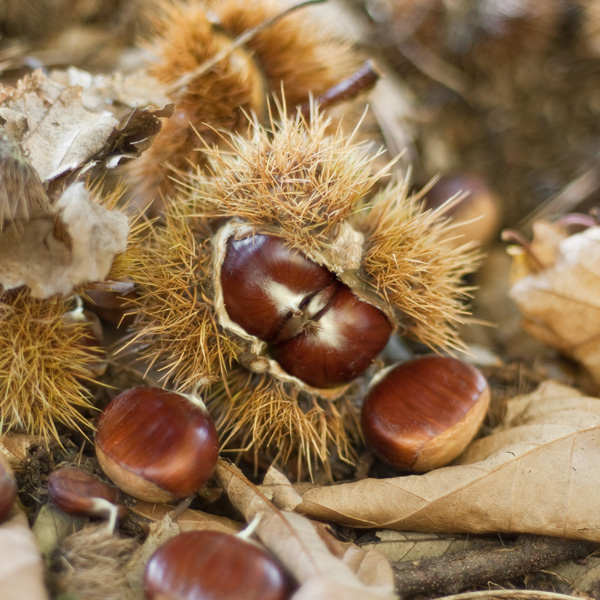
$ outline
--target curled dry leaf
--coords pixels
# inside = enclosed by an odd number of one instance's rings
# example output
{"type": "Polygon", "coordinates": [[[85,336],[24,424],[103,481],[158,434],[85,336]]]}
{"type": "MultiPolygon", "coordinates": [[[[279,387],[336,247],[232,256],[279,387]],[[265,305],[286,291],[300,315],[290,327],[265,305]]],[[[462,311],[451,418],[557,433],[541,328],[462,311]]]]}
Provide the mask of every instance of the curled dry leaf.
{"type": "Polygon", "coordinates": [[[102,280],[107,276],[115,255],[126,249],[128,229],[127,216],[115,211],[109,211],[92,201],[88,192],[82,183],[75,183],[65,190],[53,207],[49,215],[7,227],[0,238],[0,284],[7,290],[25,285],[30,288],[33,296],[37,298],[46,298],[56,294],[68,295],[76,286],[92,281],[102,280]]]}
{"type": "Polygon", "coordinates": [[[12,518],[0,526],[0,600],[48,600],[48,595],[46,589],[44,567],[35,539],[29,527],[25,514],[15,508],[12,518]]]}
{"type": "MultiPolygon", "coordinates": [[[[0,117],[4,122],[4,133],[21,147],[35,171],[43,183],[53,182],[90,168],[102,160],[108,160],[107,166],[115,166],[120,156],[135,156],[149,145],[148,140],[156,135],[160,129],[159,117],[172,115],[173,107],[165,103],[159,108],[136,109],[131,95],[134,84],[116,76],[109,78],[94,77],[82,71],[61,77],[57,72],[50,79],[39,70],[18,81],[16,89],[0,86],[0,117]],[[136,150],[135,139],[145,142],[136,150]]],[[[162,98],[158,92],[152,96],[142,90],[138,105],[150,100],[158,101],[162,98]]]]}
{"type": "MultiPolygon", "coordinates": [[[[395,598],[393,573],[387,560],[376,551],[367,552],[355,547],[337,548],[334,554],[314,524],[302,515],[278,509],[234,467],[220,462],[215,473],[216,478],[225,490],[230,500],[248,521],[259,517],[256,534],[294,577],[300,585],[292,600],[317,599],[338,600],[391,600],[395,598]]],[[[288,480],[287,487],[292,487],[288,480]]]]}
{"type": "Polygon", "coordinates": [[[600,483],[597,476],[600,435],[600,399],[584,396],[576,390],[550,381],[542,384],[534,393],[509,400],[506,419],[496,433],[472,443],[457,464],[421,475],[405,476],[380,480],[368,479],[346,484],[312,488],[303,494],[303,500],[296,510],[314,518],[359,527],[422,531],[488,533],[492,532],[527,533],[600,541],[597,517],[600,510],[600,483]]]}
{"type": "Polygon", "coordinates": [[[0,436],[0,455],[4,456],[8,463],[14,471],[21,471],[24,467],[24,462],[28,456],[28,452],[35,447],[45,444],[43,438],[27,434],[15,433],[9,433],[0,436]]]}
{"type": "Polygon", "coordinates": [[[581,363],[587,368],[597,384],[600,384],[600,227],[591,227],[582,232],[567,237],[561,228],[539,221],[534,228],[535,236],[530,248],[530,253],[536,264],[517,256],[515,263],[520,276],[511,287],[509,295],[516,302],[523,317],[522,326],[533,337],[581,363]]]}

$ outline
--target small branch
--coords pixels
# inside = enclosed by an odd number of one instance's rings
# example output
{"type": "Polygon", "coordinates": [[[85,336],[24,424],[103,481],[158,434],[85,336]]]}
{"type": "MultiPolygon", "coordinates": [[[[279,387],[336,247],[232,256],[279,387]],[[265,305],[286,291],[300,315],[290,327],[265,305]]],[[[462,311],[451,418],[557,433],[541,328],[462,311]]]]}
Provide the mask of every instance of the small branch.
{"type": "Polygon", "coordinates": [[[527,231],[531,230],[533,223],[539,220],[547,219],[553,216],[566,214],[572,212],[578,205],[598,191],[600,187],[600,170],[594,165],[568,184],[557,194],[541,204],[521,221],[516,227],[521,231],[527,231]]]}
{"type": "Polygon", "coordinates": [[[221,61],[231,54],[233,51],[242,46],[261,32],[270,27],[291,13],[308,5],[324,3],[327,0],[306,0],[288,8],[264,21],[257,26],[248,30],[233,40],[231,44],[223,50],[191,71],[183,75],[167,88],[166,92],[170,95],[180,91],[196,78],[200,77],[211,70],[221,61]]]}
{"type": "Polygon", "coordinates": [[[436,600],[583,600],[579,597],[551,592],[547,592],[535,590],[485,590],[483,591],[469,592],[442,597],[436,600]]]}
{"type": "Polygon", "coordinates": [[[533,250],[530,242],[518,231],[510,229],[506,229],[501,232],[501,241],[520,246],[526,254],[531,260],[536,269],[540,271],[544,270],[546,267],[538,257],[533,250]]]}
{"type": "MultiPolygon", "coordinates": [[[[598,545],[589,542],[550,537],[520,536],[513,545],[497,549],[484,550],[480,549],[467,552],[462,552],[435,559],[425,559],[415,562],[402,562],[393,564],[396,577],[396,590],[404,600],[419,594],[430,594],[434,592],[455,593],[467,588],[487,585],[491,581],[504,581],[568,560],[585,556],[597,549],[598,545]]],[[[541,598],[540,592],[535,592],[537,598],[541,598]]],[[[453,600],[460,597],[450,596],[453,600]]],[[[494,598],[488,594],[487,598],[494,598]]]]}
{"type": "Polygon", "coordinates": [[[460,96],[470,105],[469,92],[473,89],[465,75],[455,67],[443,60],[422,44],[415,37],[411,37],[406,41],[396,45],[396,50],[425,75],[431,79],[440,83],[460,96]]]}
{"type": "MultiPolygon", "coordinates": [[[[371,60],[368,60],[361,68],[348,78],[342,81],[325,92],[314,100],[314,104],[324,108],[354,98],[360,94],[373,88],[380,77],[380,73],[375,68],[371,60]]],[[[310,116],[311,102],[305,102],[300,109],[301,113],[306,117],[310,116]]]]}

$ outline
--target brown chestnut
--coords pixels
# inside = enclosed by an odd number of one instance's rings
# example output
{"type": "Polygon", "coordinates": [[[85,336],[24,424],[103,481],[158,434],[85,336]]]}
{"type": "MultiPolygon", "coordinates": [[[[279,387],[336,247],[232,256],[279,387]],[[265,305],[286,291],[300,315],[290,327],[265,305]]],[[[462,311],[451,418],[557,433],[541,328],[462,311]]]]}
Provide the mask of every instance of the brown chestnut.
{"type": "Polygon", "coordinates": [[[117,327],[127,326],[133,322],[133,315],[128,313],[134,306],[132,301],[137,295],[134,283],[132,281],[110,281],[95,284],[85,289],[85,302],[87,307],[100,317],[100,319],[117,327]]]}
{"type": "Polygon", "coordinates": [[[151,502],[162,502],[188,496],[199,490],[210,477],[216,465],[219,450],[218,435],[213,421],[202,402],[197,398],[157,388],[139,387],[122,392],[112,400],[99,419],[95,441],[96,453],[101,467],[108,477],[122,490],[139,499],[151,502]]]}
{"type": "Polygon", "coordinates": [[[228,239],[226,256],[221,269],[221,281],[225,306],[229,317],[248,333],[268,342],[274,339],[286,320],[292,315],[301,311],[307,300],[333,280],[333,275],[325,268],[308,259],[299,252],[292,249],[280,238],[264,235],[253,235],[239,239],[228,239]]]}
{"type": "Polygon", "coordinates": [[[143,581],[144,594],[147,600],[269,600],[285,600],[290,594],[287,576],[280,565],[261,547],[236,536],[216,531],[189,531],[173,537],[155,551],[146,565],[143,581]]]}
{"type": "Polygon", "coordinates": [[[125,509],[123,505],[118,504],[118,490],[108,485],[80,468],[69,466],[63,466],[50,473],[48,480],[48,498],[58,508],[64,512],[74,515],[98,517],[109,519],[111,529],[118,518],[124,516],[125,509]]]}
{"type": "Polygon", "coordinates": [[[366,442],[378,458],[395,468],[417,472],[424,472],[448,464],[464,450],[476,434],[485,416],[489,403],[490,395],[487,381],[478,369],[466,362],[451,357],[427,356],[403,363],[391,369],[370,389],[362,409],[362,428],[366,442]]]}
{"type": "Polygon", "coordinates": [[[287,373],[314,387],[328,388],[346,384],[364,372],[385,346],[392,331],[391,323],[382,311],[355,295],[348,286],[337,280],[332,273],[289,246],[281,239],[274,236],[253,234],[237,240],[234,236],[228,240],[226,253],[221,269],[221,283],[225,308],[230,319],[242,327],[244,331],[270,344],[272,356],[287,373]]]}
{"type": "Polygon", "coordinates": [[[344,284],[338,283],[334,294],[325,308],[315,314],[314,318],[294,337],[276,346],[274,350],[274,357],[285,371],[312,386],[320,388],[326,388],[347,383],[365,371],[386,345],[392,330],[390,323],[384,314],[377,308],[361,300],[344,284]]]}
{"type": "Polygon", "coordinates": [[[436,209],[451,198],[462,194],[462,198],[449,209],[444,214],[455,222],[454,230],[456,235],[456,241],[461,244],[470,241],[474,241],[481,245],[491,242],[498,233],[500,224],[500,200],[484,178],[473,174],[463,173],[444,175],[428,190],[424,198],[425,206],[432,209],[436,209]]]}
{"type": "Polygon", "coordinates": [[[17,484],[12,469],[2,454],[0,454],[0,523],[6,519],[11,511],[17,496],[17,484]]]}

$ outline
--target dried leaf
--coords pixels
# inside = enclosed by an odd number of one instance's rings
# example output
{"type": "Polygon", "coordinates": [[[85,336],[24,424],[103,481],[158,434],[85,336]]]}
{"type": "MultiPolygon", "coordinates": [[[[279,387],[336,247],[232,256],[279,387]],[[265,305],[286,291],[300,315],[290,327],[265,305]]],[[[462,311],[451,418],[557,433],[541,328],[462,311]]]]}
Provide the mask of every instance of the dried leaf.
{"type": "Polygon", "coordinates": [[[45,444],[43,438],[27,434],[13,433],[0,436],[0,454],[6,458],[9,464],[14,471],[19,471],[24,468],[23,463],[27,457],[29,450],[33,447],[45,444]]]}
{"type": "Polygon", "coordinates": [[[590,556],[584,561],[566,561],[547,571],[547,573],[557,575],[557,580],[554,584],[558,591],[565,593],[571,593],[575,590],[579,598],[585,595],[592,597],[597,597],[600,580],[600,557],[594,556],[590,556]]]}
{"type": "Polygon", "coordinates": [[[524,318],[522,326],[533,337],[581,363],[589,370],[596,383],[600,384],[600,227],[591,227],[580,233],[567,237],[555,228],[543,223],[536,223],[536,236],[530,250],[540,264],[527,269],[527,274],[516,281],[508,294],[517,304],[524,318]]]}
{"type": "Polygon", "coordinates": [[[48,560],[54,551],[66,538],[82,528],[88,519],[81,517],[70,515],[56,508],[52,504],[48,503],[42,506],[39,511],[32,527],[32,531],[36,538],[39,550],[44,557],[48,560]]]}
{"type": "MultiPolygon", "coordinates": [[[[175,522],[180,532],[199,530],[212,530],[221,531],[226,533],[235,534],[243,528],[243,524],[228,518],[211,514],[199,510],[187,509],[179,513],[175,520],[175,522]]],[[[129,515],[143,530],[148,530],[151,524],[155,523],[162,520],[168,515],[178,510],[176,507],[165,504],[156,504],[138,501],[135,505],[129,508],[129,515]]]]}
{"type": "Polygon", "coordinates": [[[279,559],[300,584],[300,589],[293,595],[293,600],[326,598],[330,600],[369,599],[395,599],[393,576],[389,563],[378,553],[369,555],[362,551],[345,552],[345,560],[341,560],[331,552],[313,523],[302,515],[278,509],[273,505],[233,467],[220,462],[215,474],[234,506],[243,513],[248,521],[260,517],[256,531],[261,540],[279,559]],[[364,576],[367,571],[369,583],[365,583],[352,567],[364,576]]]}
{"type": "Polygon", "coordinates": [[[311,517],[352,526],[424,531],[485,533],[494,532],[521,532],[600,541],[600,531],[596,525],[600,504],[600,486],[597,475],[600,435],[600,399],[583,396],[577,391],[553,382],[545,382],[534,393],[509,401],[508,418],[497,432],[472,444],[460,459],[460,463],[425,474],[378,480],[367,479],[351,483],[313,488],[305,492],[297,510],[311,517]]]}
{"type": "Polygon", "coordinates": [[[126,248],[128,229],[127,217],[122,213],[109,211],[91,200],[88,192],[81,182],[68,187],[52,208],[52,214],[6,227],[0,239],[0,283],[7,290],[25,285],[31,288],[32,295],[37,298],[46,298],[56,294],[68,295],[75,287],[91,281],[102,280],[107,276],[115,255],[126,248]]]}
{"type": "Polygon", "coordinates": [[[34,537],[29,527],[25,514],[19,510],[15,509],[11,518],[0,527],[0,600],[47,600],[48,596],[44,580],[44,566],[34,537]]]}
{"type": "Polygon", "coordinates": [[[64,74],[55,71],[50,79],[38,70],[19,81],[16,89],[0,86],[0,117],[4,122],[4,132],[26,152],[29,162],[43,183],[52,182],[86,170],[104,160],[106,167],[115,167],[121,158],[137,156],[148,147],[162,125],[159,118],[173,114],[173,105],[167,103],[157,84],[151,93],[151,82],[134,77],[130,79],[116,75],[108,77],[95,76],[74,69],[64,74]],[[158,109],[148,105],[146,109],[136,108],[149,102],[160,102],[158,109]],[[139,82],[143,84],[136,102],[135,87],[139,82]]]}
{"type": "Polygon", "coordinates": [[[375,532],[369,536],[370,540],[358,540],[362,549],[376,549],[387,557],[391,562],[410,561],[415,561],[425,558],[440,557],[493,545],[500,545],[500,541],[491,542],[489,539],[471,536],[452,534],[426,533],[410,531],[406,532],[385,529],[375,532]]]}

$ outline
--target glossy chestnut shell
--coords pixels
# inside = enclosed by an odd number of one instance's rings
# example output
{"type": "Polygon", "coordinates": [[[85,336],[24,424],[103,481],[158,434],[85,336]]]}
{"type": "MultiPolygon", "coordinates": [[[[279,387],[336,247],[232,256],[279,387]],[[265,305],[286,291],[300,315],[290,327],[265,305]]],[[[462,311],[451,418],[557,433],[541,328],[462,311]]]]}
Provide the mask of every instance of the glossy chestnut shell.
{"type": "Polygon", "coordinates": [[[139,387],[122,392],[112,400],[99,419],[95,441],[97,457],[103,470],[113,482],[124,491],[137,498],[152,502],[166,501],[187,496],[199,490],[211,475],[216,465],[219,450],[218,435],[213,421],[203,405],[193,402],[188,396],[157,388],[139,387]]]}
{"type": "Polygon", "coordinates": [[[149,600],[284,600],[289,597],[289,585],[287,576],[279,564],[259,546],[229,534],[215,531],[191,531],[177,535],[158,548],[147,563],[143,581],[145,597],[149,600]]]}
{"type": "Polygon", "coordinates": [[[15,502],[17,495],[17,484],[12,470],[6,459],[0,454],[0,524],[9,516],[15,502]]]}
{"type": "Polygon", "coordinates": [[[88,516],[104,516],[108,514],[107,505],[114,505],[117,511],[118,490],[108,485],[80,468],[69,466],[63,466],[51,472],[48,478],[48,499],[59,509],[69,514],[88,516]]]}
{"type": "Polygon", "coordinates": [[[369,392],[362,409],[362,429],[366,442],[378,458],[397,469],[423,472],[447,464],[462,452],[478,431],[488,408],[490,395],[487,381],[480,371],[468,363],[451,357],[427,356],[403,363],[390,370],[369,392]]]}
{"type": "Polygon", "coordinates": [[[384,313],[373,305],[361,299],[324,267],[307,258],[304,254],[289,247],[283,239],[268,235],[253,234],[239,239],[232,237],[227,241],[227,250],[221,269],[221,284],[225,309],[230,319],[250,334],[270,344],[270,353],[284,371],[311,386],[319,388],[329,388],[347,384],[366,370],[385,346],[392,332],[392,325],[384,313]]]}

